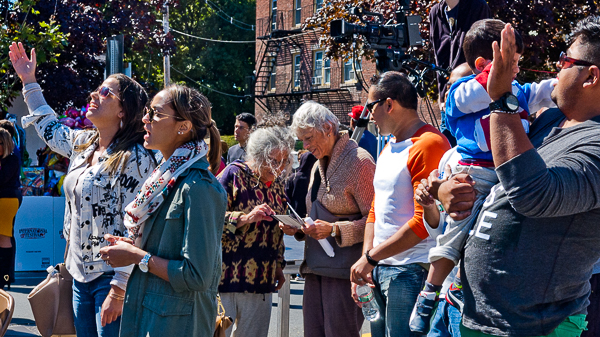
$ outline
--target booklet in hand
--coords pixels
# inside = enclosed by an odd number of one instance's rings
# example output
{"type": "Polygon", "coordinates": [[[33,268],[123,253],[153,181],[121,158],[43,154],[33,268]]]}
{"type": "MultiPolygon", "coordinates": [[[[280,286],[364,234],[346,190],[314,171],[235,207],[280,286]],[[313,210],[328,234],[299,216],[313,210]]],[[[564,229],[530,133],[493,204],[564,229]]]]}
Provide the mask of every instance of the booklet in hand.
{"type": "Polygon", "coordinates": [[[272,218],[285,224],[293,227],[297,229],[301,229],[304,227],[304,223],[297,220],[294,216],[288,215],[271,215],[272,218]]]}

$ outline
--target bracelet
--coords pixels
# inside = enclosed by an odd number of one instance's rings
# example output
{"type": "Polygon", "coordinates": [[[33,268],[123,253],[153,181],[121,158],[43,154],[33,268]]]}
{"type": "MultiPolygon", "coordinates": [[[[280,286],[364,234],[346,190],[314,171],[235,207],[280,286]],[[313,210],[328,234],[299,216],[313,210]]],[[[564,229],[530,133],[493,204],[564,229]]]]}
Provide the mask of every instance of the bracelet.
{"type": "Polygon", "coordinates": [[[364,254],[369,264],[375,267],[376,266],[378,265],[379,261],[374,260],[369,254],[370,250],[367,250],[364,254]]]}
{"type": "Polygon", "coordinates": [[[123,301],[124,301],[125,296],[121,295],[119,295],[111,291],[110,293],[109,291],[109,297],[110,297],[116,300],[123,301]]]}

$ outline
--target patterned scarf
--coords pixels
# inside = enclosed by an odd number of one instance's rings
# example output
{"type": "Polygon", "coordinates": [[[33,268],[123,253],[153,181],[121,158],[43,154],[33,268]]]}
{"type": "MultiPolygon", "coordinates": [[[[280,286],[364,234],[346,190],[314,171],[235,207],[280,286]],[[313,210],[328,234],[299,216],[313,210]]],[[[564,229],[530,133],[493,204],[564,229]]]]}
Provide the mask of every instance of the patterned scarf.
{"type": "Polygon", "coordinates": [[[198,142],[194,141],[190,141],[176,149],[169,159],[164,161],[156,167],[150,176],[145,182],[133,201],[125,208],[124,224],[128,230],[128,236],[135,241],[136,246],[140,246],[144,223],[164,201],[173,187],[179,175],[192,165],[195,162],[206,155],[208,151],[208,145],[203,141],[198,142]]]}

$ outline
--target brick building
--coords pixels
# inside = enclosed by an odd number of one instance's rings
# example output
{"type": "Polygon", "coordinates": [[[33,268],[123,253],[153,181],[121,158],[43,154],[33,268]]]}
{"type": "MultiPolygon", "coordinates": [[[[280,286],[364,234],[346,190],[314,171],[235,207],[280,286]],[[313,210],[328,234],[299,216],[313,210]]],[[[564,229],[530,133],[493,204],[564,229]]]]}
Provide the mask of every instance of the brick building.
{"type": "Polygon", "coordinates": [[[325,51],[318,43],[318,34],[313,30],[302,31],[301,27],[304,21],[323,6],[323,0],[257,0],[256,63],[254,92],[256,97],[255,110],[258,117],[265,114],[282,113],[291,116],[304,100],[314,100],[326,106],[345,124],[349,123],[348,113],[354,105],[364,104],[367,96],[356,76],[361,75],[367,82],[376,71],[374,62],[364,59],[358,61],[350,60],[346,62],[325,59],[325,51]]]}

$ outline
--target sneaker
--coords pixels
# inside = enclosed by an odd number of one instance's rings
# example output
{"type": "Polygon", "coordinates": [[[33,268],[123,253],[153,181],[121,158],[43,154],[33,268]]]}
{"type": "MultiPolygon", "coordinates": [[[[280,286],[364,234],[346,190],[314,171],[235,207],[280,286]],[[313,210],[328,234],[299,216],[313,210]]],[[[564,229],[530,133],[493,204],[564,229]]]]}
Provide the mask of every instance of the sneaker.
{"type": "Polygon", "coordinates": [[[421,291],[418,297],[412,312],[409,323],[409,327],[412,332],[427,335],[430,329],[430,322],[433,316],[434,311],[436,303],[438,299],[438,292],[431,292],[421,291]]]}
{"type": "Polygon", "coordinates": [[[464,304],[464,297],[462,289],[462,287],[457,287],[454,282],[453,282],[447,292],[445,297],[447,302],[454,307],[459,310],[459,311],[462,315],[464,304]]]}

